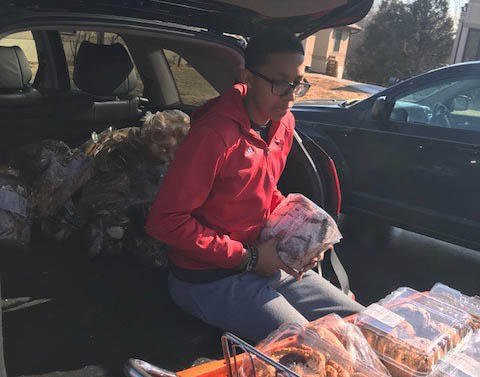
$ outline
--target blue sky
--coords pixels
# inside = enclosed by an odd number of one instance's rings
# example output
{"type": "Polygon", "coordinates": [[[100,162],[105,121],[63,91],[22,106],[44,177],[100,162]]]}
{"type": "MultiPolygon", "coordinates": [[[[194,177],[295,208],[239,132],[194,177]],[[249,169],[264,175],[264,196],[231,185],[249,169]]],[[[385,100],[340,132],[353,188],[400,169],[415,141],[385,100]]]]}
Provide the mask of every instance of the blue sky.
{"type": "Polygon", "coordinates": [[[451,0],[449,1],[450,5],[450,12],[451,12],[455,22],[457,22],[460,16],[460,12],[461,8],[469,1],[461,0],[451,0]]]}
{"type": "MultiPolygon", "coordinates": [[[[449,0],[449,2],[450,12],[454,20],[455,24],[457,23],[460,16],[460,11],[462,6],[469,2],[467,1],[469,0],[449,0]]],[[[374,8],[373,6],[374,9],[376,5],[380,4],[381,0],[375,0],[374,3],[374,8]]]]}

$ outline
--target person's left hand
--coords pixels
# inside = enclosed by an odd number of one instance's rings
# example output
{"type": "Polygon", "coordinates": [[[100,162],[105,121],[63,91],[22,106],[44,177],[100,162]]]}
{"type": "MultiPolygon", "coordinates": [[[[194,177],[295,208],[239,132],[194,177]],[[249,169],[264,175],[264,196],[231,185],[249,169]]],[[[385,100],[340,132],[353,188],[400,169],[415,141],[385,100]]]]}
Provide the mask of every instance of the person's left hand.
{"type": "Polygon", "coordinates": [[[323,261],[325,252],[329,250],[333,250],[333,245],[329,245],[326,249],[321,250],[318,255],[312,258],[307,265],[302,268],[299,272],[299,277],[298,281],[302,279],[304,274],[311,269],[316,268],[317,264],[323,261]]]}

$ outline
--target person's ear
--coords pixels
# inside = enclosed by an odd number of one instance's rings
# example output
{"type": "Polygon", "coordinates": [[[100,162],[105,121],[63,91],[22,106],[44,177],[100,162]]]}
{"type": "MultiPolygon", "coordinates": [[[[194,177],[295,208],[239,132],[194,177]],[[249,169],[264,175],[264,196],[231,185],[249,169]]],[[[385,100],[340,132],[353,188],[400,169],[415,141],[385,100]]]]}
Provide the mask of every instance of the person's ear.
{"type": "Polygon", "coordinates": [[[249,70],[245,68],[243,68],[240,73],[242,83],[246,84],[249,89],[253,87],[253,76],[249,70]]]}

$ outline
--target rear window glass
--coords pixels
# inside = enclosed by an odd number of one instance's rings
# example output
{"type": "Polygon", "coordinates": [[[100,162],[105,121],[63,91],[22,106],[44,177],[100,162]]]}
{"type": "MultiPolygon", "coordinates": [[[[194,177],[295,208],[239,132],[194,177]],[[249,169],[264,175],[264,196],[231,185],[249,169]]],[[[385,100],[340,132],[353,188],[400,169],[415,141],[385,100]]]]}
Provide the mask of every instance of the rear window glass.
{"type": "MultiPolygon", "coordinates": [[[[88,41],[93,43],[110,45],[116,43],[121,43],[126,49],[128,52],[128,48],[123,39],[118,34],[105,32],[81,31],[73,31],[69,32],[60,32],[68,67],[70,77],[71,87],[77,89],[77,88],[73,80],[73,75],[75,58],[81,43],[84,41],[88,41]]],[[[137,79],[137,86],[130,94],[139,96],[143,96],[144,86],[137,68],[135,68],[137,79]]]]}
{"type": "Polygon", "coordinates": [[[168,50],[164,50],[164,52],[175,80],[179,93],[181,101],[185,104],[198,106],[206,102],[206,101],[219,95],[219,94],[203,76],[196,70],[183,58],[175,52],[168,50]]]}

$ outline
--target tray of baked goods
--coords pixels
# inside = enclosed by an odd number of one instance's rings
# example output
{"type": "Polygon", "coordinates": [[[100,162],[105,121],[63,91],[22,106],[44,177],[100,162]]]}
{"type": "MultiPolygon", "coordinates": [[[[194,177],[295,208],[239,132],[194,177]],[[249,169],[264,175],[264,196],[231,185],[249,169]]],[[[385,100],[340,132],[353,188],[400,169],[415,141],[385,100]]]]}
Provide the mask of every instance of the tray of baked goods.
{"type": "Polygon", "coordinates": [[[394,377],[421,377],[430,375],[440,360],[446,356],[449,351],[453,349],[473,333],[472,318],[470,314],[447,303],[438,300],[428,294],[424,294],[409,288],[400,288],[378,302],[369,306],[356,317],[355,323],[361,330],[370,345],[394,377]]]}
{"type": "Polygon", "coordinates": [[[436,284],[431,291],[423,293],[410,288],[399,288],[383,299],[369,306],[359,313],[343,319],[333,313],[302,326],[298,324],[284,324],[255,346],[228,332],[221,337],[224,360],[216,360],[174,373],[157,368],[138,360],[131,360],[125,369],[129,377],[344,377],[480,377],[480,339],[479,322],[480,314],[478,298],[467,296],[442,284],[436,284]]]}

